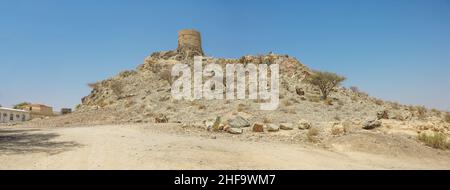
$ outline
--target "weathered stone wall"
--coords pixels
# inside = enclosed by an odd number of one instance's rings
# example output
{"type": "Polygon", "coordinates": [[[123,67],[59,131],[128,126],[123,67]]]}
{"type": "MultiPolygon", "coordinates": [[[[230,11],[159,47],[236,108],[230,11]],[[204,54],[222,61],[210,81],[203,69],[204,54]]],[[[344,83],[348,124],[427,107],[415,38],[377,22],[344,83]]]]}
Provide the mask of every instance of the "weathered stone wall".
{"type": "Polygon", "coordinates": [[[192,58],[190,57],[204,55],[202,48],[201,41],[201,37],[200,32],[191,29],[187,29],[185,30],[180,30],[178,33],[178,45],[177,52],[184,58],[192,58]]]}

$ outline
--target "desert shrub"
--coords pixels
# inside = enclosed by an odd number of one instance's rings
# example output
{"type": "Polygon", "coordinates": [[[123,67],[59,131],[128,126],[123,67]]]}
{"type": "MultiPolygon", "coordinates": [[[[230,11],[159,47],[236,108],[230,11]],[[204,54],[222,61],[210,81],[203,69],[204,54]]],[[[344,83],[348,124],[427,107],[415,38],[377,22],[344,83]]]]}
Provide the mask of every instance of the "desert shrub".
{"type": "Polygon", "coordinates": [[[350,90],[355,93],[359,95],[360,96],[366,96],[367,98],[368,94],[365,92],[361,91],[358,87],[354,86],[353,86],[349,88],[351,89],[350,90]]]}
{"type": "Polygon", "coordinates": [[[81,104],[77,104],[75,107],[75,110],[79,110],[81,108],[81,104]]]}
{"type": "Polygon", "coordinates": [[[314,143],[318,141],[317,135],[318,136],[319,134],[319,130],[317,128],[311,127],[313,128],[308,129],[307,136],[308,141],[313,142],[314,142],[314,143]]]}
{"type": "Polygon", "coordinates": [[[116,96],[121,96],[123,92],[124,84],[123,86],[122,82],[115,80],[116,81],[111,81],[110,87],[113,92],[116,96]]]}
{"type": "Polygon", "coordinates": [[[123,71],[119,73],[119,76],[123,78],[129,77],[130,76],[136,74],[136,71],[132,71],[126,70],[127,71],[123,71]]]}
{"type": "Polygon", "coordinates": [[[206,109],[206,106],[202,104],[198,106],[198,109],[202,110],[206,109]]]}
{"type": "Polygon", "coordinates": [[[247,108],[248,107],[244,104],[238,104],[237,109],[238,112],[241,112],[246,110],[247,108]]]}
{"type": "Polygon", "coordinates": [[[96,89],[98,87],[99,83],[97,82],[92,82],[94,83],[89,83],[87,84],[89,88],[90,87],[92,89],[96,89]]]}
{"type": "Polygon", "coordinates": [[[321,98],[317,96],[312,96],[308,97],[309,99],[309,101],[314,102],[320,102],[321,98]]]}
{"type": "Polygon", "coordinates": [[[129,108],[135,104],[135,102],[133,101],[127,101],[124,106],[126,107],[124,108],[129,108]]]}
{"type": "Polygon", "coordinates": [[[263,119],[263,123],[272,123],[272,120],[267,117],[264,117],[263,119]]]}
{"type": "Polygon", "coordinates": [[[450,148],[450,144],[447,142],[447,138],[444,134],[436,132],[431,133],[433,134],[421,133],[418,137],[418,139],[423,142],[428,146],[439,149],[446,149],[450,148]]]}
{"type": "Polygon", "coordinates": [[[170,83],[171,85],[172,78],[171,71],[169,70],[163,70],[159,75],[160,79],[164,80],[170,83]]]}
{"type": "Polygon", "coordinates": [[[292,104],[292,102],[290,100],[286,99],[285,98],[282,102],[284,106],[291,106],[292,104]]]}
{"type": "Polygon", "coordinates": [[[315,86],[318,87],[322,95],[322,99],[327,99],[329,95],[333,90],[333,89],[341,84],[346,78],[330,72],[314,71],[314,74],[310,75],[308,79],[307,80],[310,84],[315,86]]]}
{"type": "Polygon", "coordinates": [[[374,103],[377,105],[383,105],[384,102],[383,101],[379,99],[375,99],[374,103]]]}
{"type": "Polygon", "coordinates": [[[154,119],[155,119],[155,123],[168,123],[169,120],[167,116],[163,114],[159,113],[161,114],[157,114],[154,119]]]}
{"type": "Polygon", "coordinates": [[[442,115],[441,111],[438,110],[433,108],[432,110],[431,108],[431,111],[435,116],[440,117],[442,115]]]}
{"type": "Polygon", "coordinates": [[[352,131],[352,130],[355,126],[356,125],[352,122],[348,120],[347,120],[343,122],[342,123],[342,124],[344,128],[345,133],[348,133],[352,131]]]}
{"type": "Polygon", "coordinates": [[[102,107],[106,107],[108,105],[107,101],[103,98],[102,98],[98,100],[97,103],[98,106],[104,108],[102,107]]]}
{"type": "Polygon", "coordinates": [[[331,134],[334,136],[338,136],[342,135],[346,133],[345,128],[341,128],[333,126],[331,129],[331,134]]]}
{"type": "Polygon", "coordinates": [[[356,93],[360,93],[360,92],[359,88],[355,86],[351,86],[350,89],[352,92],[356,93]]]}
{"type": "Polygon", "coordinates": [[[418,118],[423,120],[424,119],[426,118],[427,110],[424,106],[417,106],[416,109],[418,114],[418,118]]]}
{"type": "Polygon", "coordinates": [[[448,112],[447,112],[444,117],[444,120],[449,123],[450,123],[450,113],[448,112]]]}
{"type": "Polygon", "coordinates": [[[300,103],[298,99],[294,98],[291,98],[290,101],[294,103],[300,103]]]}
{"type": "Polygon", "coordinates": [[[392,109],[396,110],[400,109],[400,104],[396,102],[393,102],[391,105],[392,109]]]}
{"type": "Polygon", "coordinates": [[[329,98],[326,98],[328,99],[324,99],[326,100],[324,101],[326,105],[331,105],[329,106],[333,105],[333,100],[329,98]]]}
{"type": "Polygon", "coordinates": [[[160,72],[162,68],[161,64],[153,63],[151,63],[150,66],[150,70],[154,73],[160,73],[160,72]]]}

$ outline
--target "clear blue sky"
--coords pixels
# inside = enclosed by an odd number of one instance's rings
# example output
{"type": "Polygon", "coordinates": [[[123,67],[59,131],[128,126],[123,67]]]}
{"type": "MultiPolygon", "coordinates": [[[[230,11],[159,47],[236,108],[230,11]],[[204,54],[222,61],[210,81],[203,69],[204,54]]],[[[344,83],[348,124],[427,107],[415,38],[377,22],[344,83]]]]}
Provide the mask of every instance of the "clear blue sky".
{"type": "Polygon", "coordinates": [[[112,0],[0,0],[0,104],[7,106],[24,101],[48,104],[56,108],[76,106],[84,95],[88,95],[90,91],[86,84],[112,76],[124,69],[132,69],[143,62],[144,57],[155,51],[175,49],[177,44],[177,29],[194,28],[202,32],[204,50],[209,55],[220,57],[239,57],[246,54],[259,54],[271,51],[296,57],[311,68],[336,72],[347,77],[346,86],[357,86],[373,96],[402,103],[423,105],[450,110],[450,1],[436,0],[385,0],[276,1],[260,0],[211,1],[193,0],[168,1],[112,0]]]}

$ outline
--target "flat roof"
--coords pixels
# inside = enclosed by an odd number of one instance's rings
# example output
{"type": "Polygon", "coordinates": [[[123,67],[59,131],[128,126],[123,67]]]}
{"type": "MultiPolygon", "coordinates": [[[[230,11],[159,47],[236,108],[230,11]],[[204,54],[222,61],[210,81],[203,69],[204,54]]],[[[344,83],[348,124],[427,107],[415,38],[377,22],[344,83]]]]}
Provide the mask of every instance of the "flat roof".
{"type": "Polygon", "coordinates": [[[0,110],[11,111],[21,112],[30,113],[28,111],[17,109],[8,108],[4,107],[0,107],[0,110]]]}
{"type": "Polygon", "coordinates": [[[44,107],[49,107],[49,108],[51,107],[43,104],[28,104],[28,106],[35,107],[35,106],[44,107]]]}

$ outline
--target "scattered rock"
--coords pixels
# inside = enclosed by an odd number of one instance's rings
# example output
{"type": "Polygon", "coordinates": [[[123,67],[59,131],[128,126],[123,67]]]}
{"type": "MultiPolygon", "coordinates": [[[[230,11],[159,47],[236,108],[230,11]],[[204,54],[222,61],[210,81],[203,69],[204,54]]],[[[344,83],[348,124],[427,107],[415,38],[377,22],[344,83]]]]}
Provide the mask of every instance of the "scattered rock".
{"type": "Polygon", "coordinates": [[[225,126],[224,124],[219,124],[218,129],[219,130],[224,130],[225,126]]]}
{"type": "Polygon", "coordinates": [[[389,119],[389,115],[387,110],[385,110],[377,112],[377,118],[380,119],[389,119]]]}
{"type": "Polygon", "coordinates": [[[381,121],[377,120],[370,120],[372,121],[368,121],[364,124],[363,129],[369,130],[372,129],[382,126],[380,125],[382,124],[381,121]]]}
{"type": "Polygon", "coordinates": [[[228,123],[231,128],[237,128],[250,127],[250,123],[247,120],[240,116],[236,116],[235,118],[231,119],[228,120],[228,123]]]}
{"type": "Polygon", "coordinates": [[[264,132],[264,124],[260,123],[254,123],[252,127],[252,131],[255,132],[264,132]]]}
{"type": "Polygon", "coordinates": [[[273,124],[267,124],[266,127],[269,132],[274,132],[279,131],[280,127],[279,125],[273,124]]]}
{"type": "Polygon", "coordinates": [[[213,129],[214,122],[210,121],[205,121],[205,126],[207,131],[208,130],[209,131],[213,129]]]}
{"type": "Polygon", "coordinates": [[[241,128],[231,128],[231,127],[227,129],[227,132],[231,134],[242,134],[243,133],[243,129],[241,128]]]}
{"type": "Polygon", "coordinates": [[[293,124],[289,123],[281,123],[280,125],[280,129],[285,130],[293,130],[294,128],[293,124]]]}
{"type": "Polygon", "coordinates": [[[299,121],[298,124],[298,128],[302,130],[309,129],[311,128],[311,123],[303,119],[299,121]]]}
{"type": "Polygon", "coordinates": [[[295,88],[297,95],[302,96],[306,95],[305,94],[305,92],[302,88],[296,87],[296,90],[295,88]]]}
{"type": "Polygon", "coordinates": [[[223,131],[228,131],[228,129],[232,128],[228,125],[224,125],[223,127],[223,131]]]}

